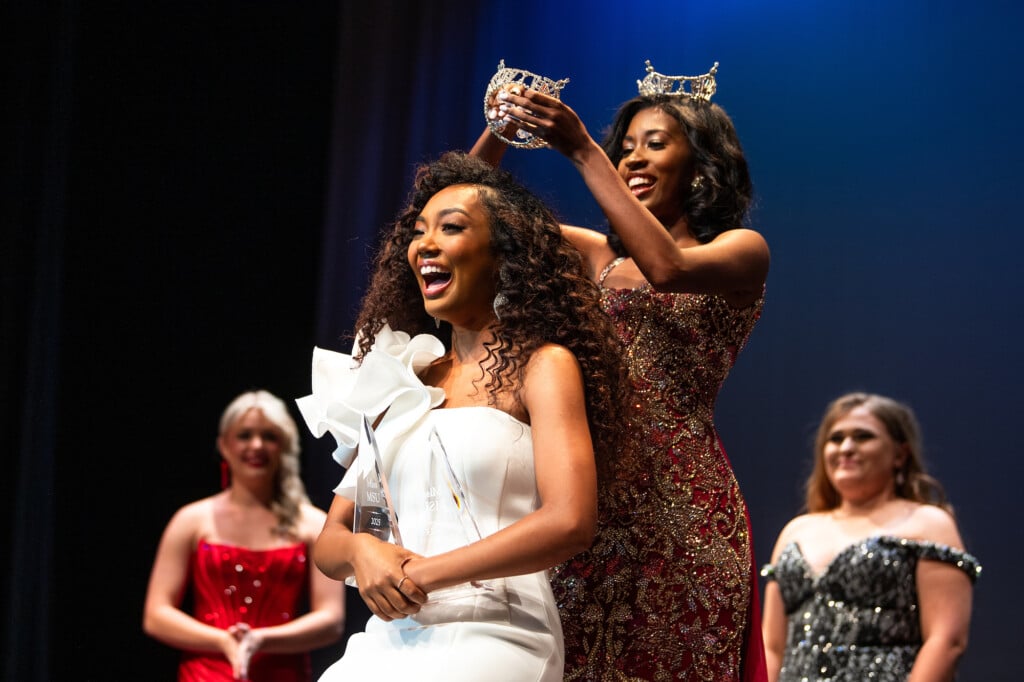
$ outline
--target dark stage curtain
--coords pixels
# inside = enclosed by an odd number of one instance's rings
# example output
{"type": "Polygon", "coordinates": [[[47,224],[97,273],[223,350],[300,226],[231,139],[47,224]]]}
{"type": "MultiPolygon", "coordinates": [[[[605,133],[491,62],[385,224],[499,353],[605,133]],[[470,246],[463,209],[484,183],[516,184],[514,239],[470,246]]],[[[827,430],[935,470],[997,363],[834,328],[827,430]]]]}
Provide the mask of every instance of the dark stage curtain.
{"type": "MultiPolygon", "coordinates": [[[[220,490],[215,442],[218,414],[241,391],[266,387],[287,400],[309,391],[308,354],[313,344],[317,257],[323,214],[339,10],[337,2],[108,2],[83,5],[74,0],[0,3],[3,152],[0,156],[0,329],[1,433],[5,451],[0,475],[3,609],[0,678],[22,682],[62,680],[175,680],[177,652],[142,634],[142,607],[150,567],[161,531],[177,507],[220,490]]],[[[316,481],[306,479],[312,497],[324,507],[316,481]]],[[[338,652],[322,652],[320,668],[338,652]]]]}
{"type": "Polygon", "coordinates": [[[60,314],[71,92],[74,73],[72,47],[78,2],[66,1],[4,4],[0,14],[5,52],[3,88],[8,125],[3,127],[2,205],[0,209],[3,302],[0,308],[0,362],[3,390],[0,429],[7,452],[0,490],[8,523],[3,525],[4,566],[3,671],[6,680],[51,680],[49,638],[55,548],[53,544],[56,401],[59,364],[60,314]]]}
{"type": "Polygon", "coordinates": [[[349,352],[351,329],[368,276],[378,231],[396,215],[410,186],[415,165],[431,159],[449,147],[468,149],[473,142],[465,131],[482,119],[476,109],[467,105],[482,87],[474,78],[478,68],[473,59],[477,2],[458,0],[424,3],[388,2],[344,3],[342,8],[339,63],[331,146],[331,163],[322,256],[317,342],[324,347],[349,352]]]}

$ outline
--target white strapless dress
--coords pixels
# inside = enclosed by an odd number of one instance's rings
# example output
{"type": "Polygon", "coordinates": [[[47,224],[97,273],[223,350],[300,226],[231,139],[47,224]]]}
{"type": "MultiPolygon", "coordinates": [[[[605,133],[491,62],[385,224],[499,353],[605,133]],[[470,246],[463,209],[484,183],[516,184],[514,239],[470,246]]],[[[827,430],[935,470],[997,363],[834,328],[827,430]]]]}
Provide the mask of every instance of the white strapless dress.
{"type": "MultiPolygon", "coordinates": [[[[430,431],[436,430],[480,535],[485,538],[539,508],[530,426],[490,406],[434,409],[444,398],[437,388],[423,386],[414,376],[438,349],[423,350],[428,334],[413,338],[385,329],[359,369],[344,366],[345,356],[317,349],[314,358],[314,395],[299,400],[300,411],[316,435],[330,431],[340,443],[335,458],[349,469],[334,493],[355,500],[357,466],[353,466],[351,447],[356,443],[352,414],[359,412],[370,416],[388,407],[375,432],[404,547],[431,556],[471,542],[448,487],[444,469],[430,446],[430,431]]],[[[564,661],[562,630],[547,571],[535,573],[487,581],[480,587],[465,585],[430,593],[428,603],[414,616],[387,623],[372,615],[363,632],[352,635],[341,658],[324,672],[319,682],[562,682],[564,661]]]]}
{"type": "MultiPolygon", "coordinates": [[[[484,588],[456,587],[435,596],[439,602],[425,605],[420,614],[388,623],[371,616],[364,631],[350,637],[343,657],[324,672],[320,682],[350,682],[357,680],[416,682],[544,681],[561,682],[563,671],[562,632],[547,571],[485,582],[484,588]]],[[[436,521],[436,516],[420,512],[454,502],[439,475],[427,438],[431,427],[436,428],[482,536],[490,535],[538,508],[530,427],[501,411],[486,407],[434,409],[406,436],[397,452],[381,444],[383,453],[392,450],[393,458],[385,469],[404,545],[421,554],[435,554],[468,541],[459,524],[436,521]]],[[[354,489],[354,475],[347,475],[338,490],[354,489]]]]}

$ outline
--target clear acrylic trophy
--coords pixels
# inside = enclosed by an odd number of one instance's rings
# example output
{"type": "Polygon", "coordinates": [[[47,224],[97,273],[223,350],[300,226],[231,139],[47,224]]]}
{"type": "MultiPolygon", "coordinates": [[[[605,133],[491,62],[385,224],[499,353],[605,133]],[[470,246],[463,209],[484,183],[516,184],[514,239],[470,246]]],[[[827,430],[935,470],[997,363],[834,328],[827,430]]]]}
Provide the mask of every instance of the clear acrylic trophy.
{"type": "Polygon", "coordinates": [[[469,500],[453,469],[445,448],[436,429],[432,428],[428,439],[430,443],[434,468],[442,468],[447,488],[454,504],[455,512],[463,531],[467,544],[480,540],[482,536],[476,521],[469,508],[469,500]]]}
{"type": "MultiPolygon", "coordinates": [[[[470,508],[470,501],[452,466],[449,456],[436,428],[432,428],[428,438],[430,449],[429,479],[427,483],[427,506],[431,513],[431,522],[426,534],[425,554],[432,555],[467,545],[482,539],[482,534],[470,508]]],[[[492,591],[494,587],[490,581],[476,581],[431,592],[425,609],[434,604],[492,591]]]]}
{"type": "Polygon", "coordinates": [[[398,545],[403,546],[397,518],[374,433],[365,415],[363,414],[359,448],[356,459],[357,472],[356,493],[353,532],[368,532],[384,542],[391,541],[398,545]]]}
{"type": "MultiPolygon", "coordinates": [[[[374,433],[365,415],[363,415],[358,449],[354,464],[357,469],[356,487],[353,526],[353,532],[366,532],[383,541],[403,546],[397,515],[395,511],[374,433]]],[[[353,575],[345,580],[348,585],[357,586],[353,575]]]]}
{"type": "MultiPolygon", "coordinates": [[[[422,461],[423,487],[414,489],[403,487],[403,503],[408,509],[420,509],[422,513],[413,513],[406,518],[407,543],[403,541],[395,508],[372,427],[364,415],[358,452],[353,464],[357,469],[353,532],[369,532],[380,540],[405,547],[424,556],[431,556],[464,546],[483,538],[471,511],[468,497],[453,468],[447,452],[436,429],[432,428],[428,436],[429,450],[422,461]]],[[[431,591],[428,600],[414,620],[422,627],[437,618],[448,619],[456,612],[485,613],[487,609],[503,608],[504,592],[502,579],[471,582],[431,591]],[[474,597],[490,594],[488,605],[476,604],[474,597]]],[[[358,586],[353,575],[344,580],[348,586],[358,586]]]]}

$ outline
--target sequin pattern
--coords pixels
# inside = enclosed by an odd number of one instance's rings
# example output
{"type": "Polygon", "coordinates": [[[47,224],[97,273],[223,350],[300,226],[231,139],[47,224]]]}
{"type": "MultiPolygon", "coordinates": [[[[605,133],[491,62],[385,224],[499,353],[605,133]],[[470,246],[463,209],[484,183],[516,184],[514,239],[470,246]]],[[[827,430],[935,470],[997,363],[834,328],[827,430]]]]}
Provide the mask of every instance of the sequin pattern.
{"type": "Polygon", "coordinates": [[[739,311],[717,296],[658,293],[646,286],[631,290],[603,289],[602,301],[626,347],[628,365],[641,410],[633,429],[635,441],[614,463],[614,481],[601,487],[598,535],[592,547],[556,569],[553,582],[562,617],[566,648],[566,680],[606,681],[633,680],[738,680],[751,591],[751,545],[745,503],[712,421],[717,394],[760,314],[764,298],[739,311]]]}
{"type": "MultiPolygon", "coordinates": [[[[253,627],[265,627],[286,623],[297,617],[308,599],[309,577],[306,545],[300,544],[267,550],[255,550],[200,541],[193,555],[191,570],[191,584],[194,614],[197,619],[209,625],[224,629],[242,621],[253,627]]],[[[254,682],[305,682],[311,678],[311,662],[308,654],[256,654],[250,665],[250,679],[254,682]]],[[[232,668],[223,655],[204,652],[184,652],[179,669],[179,682],[198,680],[234,680],[232,668]]]]}
{"type": "Polygon", "coordinates": [[[902,682],[906,680],[922,642],[918,613],[915,577],[917,564],[921,559],[945,562],[962,569],[973,581],[982,572],[978,561],[971,555],[944,545],[889,536],[869,538],[848,547],[838,554],[820,576],[815,576],[796,543],[789,544],[781,551],[776,565],[764,567],[762,574],[778,582],[788,619],[787,646],[778,682],[902,682]]]}

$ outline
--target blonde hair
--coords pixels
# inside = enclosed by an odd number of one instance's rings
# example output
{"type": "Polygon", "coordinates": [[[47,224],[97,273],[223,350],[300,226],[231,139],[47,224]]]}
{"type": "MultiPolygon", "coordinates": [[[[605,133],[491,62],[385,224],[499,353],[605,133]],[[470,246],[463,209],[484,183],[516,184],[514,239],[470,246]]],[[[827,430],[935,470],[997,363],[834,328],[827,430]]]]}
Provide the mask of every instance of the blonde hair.
{"type": "Polygon", "coordinates": [[[916,417],[910,407],[893,399],[875,394],[855,392],[840,396],[829,404],[819,425],[814,443],[813,469],[805,485],[805,507],[808,512],[826,511],[838,507],[842,499],[827,476],[824,464],[824,449],[834,424],[855,408],[863,407],[884,425],[889,435],[907,454],[898,474],[895,487],[896,496],[917,502],[939,506],[952,514],[952,508],[949,504],[941,484],[927,473],[924,463],[920,430],[916,417]]]}
{"type": "Polygon", "coordinates": [[[277,474],[271,508],[279,522],[274,532],[280,535],[295,536],[301,505],[310,502],[300,475],[300,447],[297,427],[283,401],[265,390],[255,390],[238,395],[225,409],[220,419],[219,436],[224,437],[232,426],[253,408],[259,410],[267,420],[271,422],[283,437],[283,441],[280,466],[277,474]]]}

